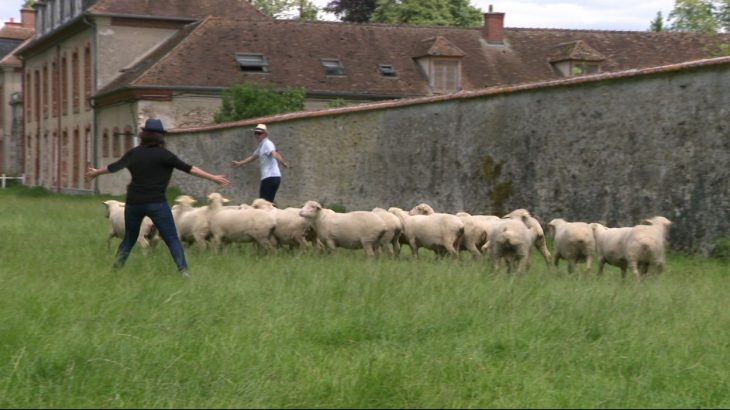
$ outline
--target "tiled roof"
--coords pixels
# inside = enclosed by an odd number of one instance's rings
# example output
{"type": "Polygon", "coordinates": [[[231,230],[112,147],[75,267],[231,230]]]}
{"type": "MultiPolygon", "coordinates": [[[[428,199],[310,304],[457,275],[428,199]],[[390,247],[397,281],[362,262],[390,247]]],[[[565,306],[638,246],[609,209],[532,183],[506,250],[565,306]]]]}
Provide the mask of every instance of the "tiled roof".
{"type": "Polygon", "coordinates": [[[448,101],[463,100],[552,88],[579,85],[593,82],[608,81],[652,75],[723,65],[730,65],[730,56],[693,61],[663,66],[640,69],[631,69],[622,71],[531,83],[527,83],[509,86],[500,86],[471,91],[465,91],[445,95],[421,97],[382,101],[337,108],[330,108],[313,111],[302,111],[228,122],[168,130],[170,134],[207,132],[265,123],[269,124],[300,119],[388,109],[448,101]]]}
{"type": "Polygon", "coordinates": [[[555,47],[555,52],[547,59],[551,62],[554,62],[570,60],[595,61],[603,61],[607,58],[589,46],[582,40],[579,40],[561,44],[555,47]]]}
{"type": "Polygon", "coordinates": [[[17,56],[17,51],[18,51],[27,44],[32,41],[32,38],[28,38],[20,44],[16,46],[17,47],[0,59],[0,66],[4,66],[6,67],[10,66],[17,67],[22,67],[22,62],[17,56]]]}
{"type": "Polygon", "coordinates": [[[0,38],[0,58],[3,58],[16,48],[21,42],[20,40],[8,39],[6,39],[0,38]]]}
{"type": "Polygon", "coordinates": [[[730,43],[730,33],[715,36],[695,33],[669,33],[505,28],[505,46],[487,45],[481,28],[426,27],[283,20],[255,20],[224,17],[209,17],[183,38],[177,38],[174,48],[166,44],[164,56],[137,69],[137,75],[114,83],[99,92],[98,96],[124,87],[227,87],[234,83],[249,81],[270,84],[280,88],[303,87],[313,94],[401,97],[430,95],[428,83],[413,60],[429,51],[462,54],[462,86],[464,90],[475,90],[487,87],[555,80],[561,78],[551,66],[550,59],[558,46],[570,43],[576,45],[568,52],[586,56],[603,56],[602,73],[669,65],[712,57],[711,49],[721,42],[730,43]],[[234,59],[234,53],[262,53],[269,64],[269,73],[242,72],[234,59]],[[320,63],[320,58],[338,58],[344,64],[345,76],[327,76],[320,63]],[[391,64],[397,73],[396,77],[383,77],[378,70],[378,64],[391,64]]]}
{"type": "Polygon", "coordinates": [[[457,47],[448,40],[442,36],[437,36],[434,38],[427,38],[421,41],[426,47],[426,51],[419,55],[413,57],[430,56],[458,57],[462,57],[466,54],[462,50],[457,47]]]}
{"type": "Polygon", "coordinates": [[[0,39],[11,39],[23,41],[33,36],[35,31],[35,30],[31,28],[23,27],[10,23],[6,23],[0,30],[0,39]]]}
{"type": "Polygon", "coordinates": [[[123,0],[99,0],[94,4],[88,7],[87,12],[94,14],[127,15],[161,17],[204,17],[209,15],[220,16],[270,19],[245,0],[123,0]]]}

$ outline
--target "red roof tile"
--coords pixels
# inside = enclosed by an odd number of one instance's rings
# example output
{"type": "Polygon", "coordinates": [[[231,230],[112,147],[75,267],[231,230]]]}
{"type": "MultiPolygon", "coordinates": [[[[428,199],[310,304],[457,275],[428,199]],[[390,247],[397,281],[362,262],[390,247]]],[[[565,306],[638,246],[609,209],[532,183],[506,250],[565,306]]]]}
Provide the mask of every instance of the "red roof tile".
{"type": "Polygon", "coordinates": [[[557,46],[569,43],[576,44],[567,54],[580,58],[603,57],[601,72],[612,72],[668,65],[712,57],[711,49],[721,42],[730,43],[730,34],[712,35],[693,33],[669,33],[506,28],[504,46],[487,45],[480,28],[426,27],[283,20],[255,20],[224,17],[210,17],[182,38],[176,38],[174,46],[166,45],[156,61],[147,62],[136,69],[138,75],[117,80],[98,94],[106,94],[125,87],[228,87],[232,84],[248,81],[274,85],[279,88],[304,87],[310,94],[355,95],[388,98],[430,95],[428,82],[414,61],[428,50],[462,55],[462,85],[465,90],[475,90],[487,87],[555,80],[560,78],[549,62],[557,46]],[[235,53],[259,53],[264,55],[269,65],[269,73],[242,72],[234,57],[235,53]],[[327,76],[319,58],[339,58],[345,69],[345,76],[327,76]],[[391,64],[397,72],[397,77],[383,77],[378,70],[378,64],[391,64]]]}
{"type": "Polygon", "coordinates": [[[236,17],[270,19],[245,0],[126,0],[99,0],[86,10],[93,14],[106,14],[163,17],[202,17],[210,15],[236,17]]]}

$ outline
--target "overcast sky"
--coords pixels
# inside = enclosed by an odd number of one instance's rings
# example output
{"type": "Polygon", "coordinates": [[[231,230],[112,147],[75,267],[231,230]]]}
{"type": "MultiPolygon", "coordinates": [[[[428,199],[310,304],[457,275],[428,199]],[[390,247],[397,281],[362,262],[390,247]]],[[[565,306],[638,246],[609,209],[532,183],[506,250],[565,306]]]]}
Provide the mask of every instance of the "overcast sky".
{"type": "MultiPolygon", "coordinates": [[[[651,22],[656,16],[657,11],[661,11],[665,19],[674,6],[674,0],[586,0],[580,1],[562,0],[520,0],[516,1],[480,0],[471,0],[471,4],[487,12],[489,4],[493,4],[495,12],[505,12],[505,27],[555,28],[576,29],[629,30],[644,31],[648,29],[651,22]]],[[[0,19],[4,22],[13,17],[17,22],[20,18],[19,10],[23,0],[0,0],[0,19]]],[[[314,0],[315,4],[322,6],[327,4],[329,0],[314,0]]]]}

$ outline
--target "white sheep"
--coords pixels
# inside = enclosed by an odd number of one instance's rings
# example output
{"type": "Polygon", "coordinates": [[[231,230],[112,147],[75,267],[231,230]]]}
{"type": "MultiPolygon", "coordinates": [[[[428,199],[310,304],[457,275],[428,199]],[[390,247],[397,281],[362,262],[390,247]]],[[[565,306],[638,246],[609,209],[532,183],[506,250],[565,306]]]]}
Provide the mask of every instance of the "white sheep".
{"type": "Polygon", "coordinates": [[[548,225],[553,229],[554,235],[554,264],[558,269],[560,258],[564,259],[568,261],[568,272],[573,273],[578,262],[585,261],[586,272],[590,272],[592,267],[592,262],[596,248],[593,230],[589,224],[584,222],[568,222],[561,218],[555,218],[548,225]]]}
{"type": "Polygon", "coordinates": [[[625,276],[628,265],[625,253],[625,246],[628,235],[633,228],[631,227],[609,228],[599,223],[590,223],[592,229],[595,241],[599,266],[598,273],[602,274],[606,263],[620,268],[623,277],[625,276]]]}
{"type": "Polygon", "coordinates": [[[383,220],[386,225],[387,231],[381,241],[381,249],[385,249],[391,256],[398,256],[400,253],[400,240],[403,228],[400,219],[385,209],[376,207],[371,211],[383,220]]]}
{"type": "MultiPolygon", "coordinates": [[[[549,269],[552,257],[547,247],[544,232],[538,220],[531,215],[526,209],[517,209],[502,217],[504,219],[513,219],[522,220],[530,228],[529,232],[531,235],[532,243],[539,251],[543,257],[549,269]]],[[[529,258],[527,262],[528,268],[530,263],[529,258]]]]}
{"type": "Polygon", "coordinates": [[[289,245],[291,250],[295,245],[305,249],[312,247],[307,239],[312,229],[309,221],[305,218],[299,215],[300,209],[291,207],[284,209],[276,208],[273,203],[261,198],[253,201],[251,205],[252,208],[270,211],[275,215],[276,225],[274,231],[274,235],[279,245],[289,245]]]}
{"type": "Polygon", "coordinates": [[[666,218],[661,216],[656,216],[651,218],[644,220],[641,225],[634,226],[628,234],[626,238],[625,247],[625,254],[628,266],[634,274],[637,281],[641,281],[641,276],[653,271],[657,273],[662,273],[665,261],[665,244],[669,228],[672,222],[666,218]]]}
{"type": "MultiPolygon", "coordinates": [[[[106,208],[106,217],[108,220],[108,224],[107,249],[110,249],[111,243],[111,239],[115,237],[123,240],[125,233],[125,224],[124,209],[125,203],[114,200],[102,201],[106,208]]],[[[156,245],[159,240],[156,236],[157,231],[152,221],[149,217],[145,217],[142,222],[137,240],[144,251],[156,245]]]]}
{"type": "Polygon", "coordinates": [[[425,203],[421,203],[416,206],[409,211],[409,215],[432,215],[436,213],[434,209],[429,205],[425,203]]]}
{"type": "MultiPolygon", "coordinates": [[[[175,199],[176,205],[173,206],[173,217],[177,230],[178,236],[182,242],[190,243],[194,243],[202,249],[206,249],[209,234],[208,215],[208,206],[196,208],[192,206],[198,201],[187,195],[182,195],[175,199]]],[[[221,196],[223,203],[228,201],[221,196]]]]}
{"type": "Polygon", "coordinates": [[[469,251],[476,259],[481,259],[483,255],[481,251],[482,246],[487,242],[488,233],[492,225],[501,219],[493,215],[474,215],[464,212],[460,212],[455,215],[460,218],[464,224],[464,234],[461,243],[461,249],[469,251]]]}
{"type": "Polygon", "coordinates": [[[248,209],[228,208],[224,209],[223,204],[224,199],[219,193],[209,194],[209,203],[207,212],[209,229],[212,237],[212,244],[217,251],[223,242],[254,242],[266,250],[273,250],[276,244],[276,239],[274,232],[276,225],[276,216],[268,210],[252,208],[248,209]]]}
{"type": "Polygon", "coordinates": [[[494,222],[490,227],[488,234],[488,240],[482,247],[482,251],[488,254],[494,265],[495,272],[500,270],[502,261],[506,262],[507,270],[510,273],[514,268],[518,272],[522,272],[527,268],[536,234],[528,216],[524,215],[519,218],[514,216],[494,222]]]}
{"type": "Polygon", "coordinates": [[[393,207],[387,210],[400,218],[403,228],[402,236],[411,249],[413,257],[418,257],[418,248],[423,247],[439,253],[446,252],[456,259],[459,256],[458,251],[462,237],[464,233],[464,224],[459,218],[454,215],[441,213],[432,213],[427,215],[419,214],[412,215],[399,208],[393,207]]]}
{"type": "Polygon", "coordinates": [[[344,213],[337,213],[329,209],[324,208],[317,201],[307,201],[301,209],[299,214],[309,220],[317,236],[317,240],[333,251],[338,247],[349,249],[364,249],[368,257],[374,256],[374,249],[380,245],[387,228],[384,221],[372,212],[362,211],[356,211],[344,213]]]}

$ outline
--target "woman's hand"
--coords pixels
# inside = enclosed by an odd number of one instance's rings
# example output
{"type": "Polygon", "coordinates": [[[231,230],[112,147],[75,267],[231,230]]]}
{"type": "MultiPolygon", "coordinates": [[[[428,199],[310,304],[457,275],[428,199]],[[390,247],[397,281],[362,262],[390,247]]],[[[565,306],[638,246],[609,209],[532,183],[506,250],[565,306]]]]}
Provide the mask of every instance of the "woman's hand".
{"type": "Polygon", "coordinates": [[[88,163],[85,175],[85,179],[87,182],[92,180],[96,177],[107,172],[107,168],[106,167],[100,168],[94,168],[89,164],[88,163]]]}

